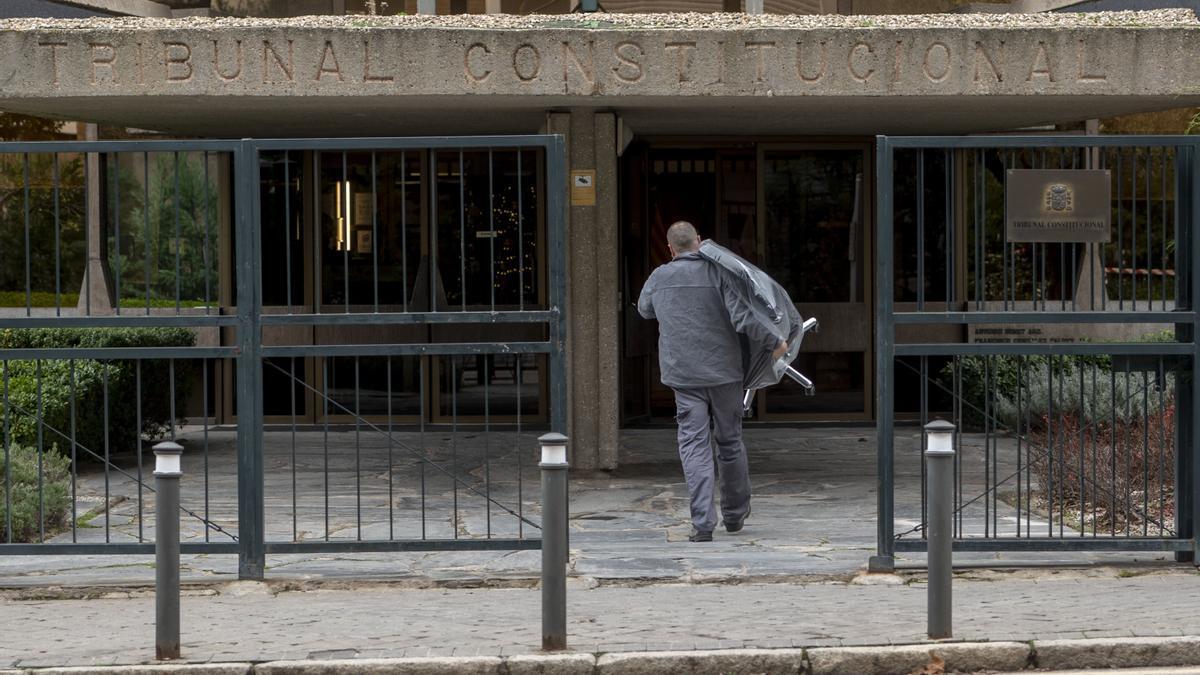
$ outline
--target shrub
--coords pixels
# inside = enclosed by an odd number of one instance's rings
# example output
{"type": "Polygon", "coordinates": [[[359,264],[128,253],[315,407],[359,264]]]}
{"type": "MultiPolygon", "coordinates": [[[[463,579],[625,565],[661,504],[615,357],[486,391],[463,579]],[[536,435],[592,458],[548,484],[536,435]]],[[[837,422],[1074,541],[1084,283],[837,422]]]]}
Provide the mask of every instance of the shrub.
{"type": "MultiPolygon", "coordinates": [[[[143,435],[154,437],[162,435],[170,425],[170,397],[163,395],[169,390],[170,366],[166,360],[141,361],[141,425],[138,429],[137,361],[74,360],[75,423],[77,443],[82,446],[77,455],[82,460],[103,455],[105,435],[104,400],[104,380],[108,383],[108,436],[111,452],[127,448],[143,435]]],[[[10,409],[5,411],[0,400],[0,413],[8,412],[13,442],[36,447],[38,429],[37,418],[40,374],[43,442],[68,446],[71,427],[72,368],[68,360],[7,361],[10,409]]],[[[31,348],[70,348],[189,346],[194,345],[194,334],[188,329],[144,329],[40,329],[0,330],[0,349],[31,348]]],[[[191,388],[194,363],[177,360],[175,367],[176,416],[183,417],[186,412],[183,407],[191,388]]],[[[0,377],[6,368],[0,364],[0,377]]]]}
{"type": "Polygon", "coordinates": [[[1076,413],[1057,414],[1052,425],[1043,423],[1029,441],[1052,452],[1030,460],[1039,482],[1038,493],[1043,505],[1056,512],[1061,508],[1068,520],[1083,519],[1076,525],[1083,531],[1094,530],[1098,532],[1133,530],[1145,527],[1150,534],[1173,530],[1175,470],[1175,406],[1171,402],[1158,414],[1116,422],[1084,420],[1076,413]]]}
{"type": "Polygon", "coordinates": [[[0,534],[4,531],[11,516],[12,542],[28,542],[37,541],[42,530],[48,537],[65,527],[70,509],[70,488],[69,459],[59,452],[56,445],[49,445],[41,454],[41,488],[39,492],[39,456],[36,448],[14,444],[9,446],[6,453],[0,453],[0,534]],[[6,485],[3,477],[7,471],[10,482],[6,485]],[[7,510],[11,503],[11,513],[7,510]]]}

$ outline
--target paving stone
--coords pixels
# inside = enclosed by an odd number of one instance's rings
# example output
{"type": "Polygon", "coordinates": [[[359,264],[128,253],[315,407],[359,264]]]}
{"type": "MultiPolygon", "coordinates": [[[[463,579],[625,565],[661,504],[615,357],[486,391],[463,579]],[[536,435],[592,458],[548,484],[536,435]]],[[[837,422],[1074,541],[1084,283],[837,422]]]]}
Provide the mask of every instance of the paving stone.
{"type": "Polygon", "coordinates": [[[508,675],[589,675],[595,671],[596,657],[591,654],[526,654],[510,656],[504,660],[508,675]]]}
{"type": "Polygon", "coordinates": [[[604,654],[597,659],[596,671],[597,675],[658,675],[662,673],[676,673],[692,675],[731,675],[739,673],[769,673],[773,674],[800,673],[804,666],[804,651],[795,649],[766,650],[746,649],[730,649],[728,650],[655,652],[620,654],[604,654]]]}
{"type": "Polygon", "coordinates": [[[1084,640],[1047,640],[1034,642],[1035,659],[1039,667],[1055,669],[1076,668],[1119,668],[1157,666],[1179,666],[1200,665],[1200,637],[1130,637],[1126,638],[1107,638],[1084,640]]]}
{"type": "Polygon", "coordinates": [[[1030,656],[1030,645],[1010,642],[958,644],[950,643],[905,646],[821,648],[807,650],[811,675],[907,675],[932,663],[934,654],[944,660],[944,670],[957,672],[994,671],[1011,671],[1025,669],[1030,656]]]}
{"type": "Polygon", "coordinates": [[[406,675],[491,675],[500,673],[502,661],[499,657],[442,657],[438,658],[420,658],[325,661],[276,661],[255,665],[254,673],[285,675],[401,674],[406,675]]]}

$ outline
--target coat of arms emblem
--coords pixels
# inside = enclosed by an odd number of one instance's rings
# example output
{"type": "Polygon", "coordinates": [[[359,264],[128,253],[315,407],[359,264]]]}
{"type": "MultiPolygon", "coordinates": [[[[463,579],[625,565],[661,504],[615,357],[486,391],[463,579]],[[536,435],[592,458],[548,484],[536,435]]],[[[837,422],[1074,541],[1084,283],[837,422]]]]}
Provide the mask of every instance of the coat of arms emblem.
{"type": "Polygon", "coordinates": [[[1056,183],[1049,186],[1045,195],[1045,206],[1047,210],[1059,212],[1073,211],[1073,191],[1070,186],[1062,183],[1056,183]]]}

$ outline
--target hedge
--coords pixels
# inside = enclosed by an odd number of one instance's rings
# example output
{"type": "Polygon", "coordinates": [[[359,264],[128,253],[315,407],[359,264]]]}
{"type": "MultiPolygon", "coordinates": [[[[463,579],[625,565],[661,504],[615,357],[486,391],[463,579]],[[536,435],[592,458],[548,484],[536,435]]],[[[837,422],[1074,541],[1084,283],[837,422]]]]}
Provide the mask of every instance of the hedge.
{"type": "MultiPolygon", "coordinates": [[[[141,360],[141,429],[137,423],[137,362],[78,359],[72,362],[67,360],[13,361],[0,364],[0,378],[8,374],[8,410],[0,397],[0,416],[7,414],[12,443],[38,447],[37,417],[40,379],[42,419],[42,447],[49,447],[53,443],[70,448],[72,379],[74,383],[75,434],[78,460],[103,457],[105,442],[105,382],[107,378],[108,438],[110,453],[135,449],[141,436],[157,437],[165,434],[171,422],[169,389],[170,367],[167,360],[141,360]]],[[[32,329],[0,330],[0,349],[35,348],[82,348],[192,346],[196,338],[190,330],[178,328],[135,328],[131,329],[32,329]]],[[[175,364],[175,393],[177,418],[185,417],[184,404],[190,394],[195,363],[178,359],[175,364]]]]}

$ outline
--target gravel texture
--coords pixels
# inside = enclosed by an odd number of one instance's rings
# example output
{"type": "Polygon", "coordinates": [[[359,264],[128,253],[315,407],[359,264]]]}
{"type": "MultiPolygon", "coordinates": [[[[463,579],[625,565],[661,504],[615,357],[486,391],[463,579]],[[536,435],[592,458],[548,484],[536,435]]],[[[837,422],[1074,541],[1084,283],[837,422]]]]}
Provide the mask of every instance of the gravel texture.
{"type": "Polygon", "coordinates": [[[535,29],[674,29],[726,30],[769,28],[798,29],[873,29],[952,28],[976,29],[1121,27],[1128,28],[1200,27],[1200,19],[1189,9],[1084,13],[878,15],[800,15],[720,13],[611,14],[575,15],[498,15],[476,14],[432,16],[412,15],[382,17],[352,16],[311,16],[286,19],[240,18],[189,18],[13,19],[0,21],[0,30],[61,29],[65,30],[130,29],[310,28],[359,29],[392,28],[396,29],[421,28],[526,30],[535,29]]]}

